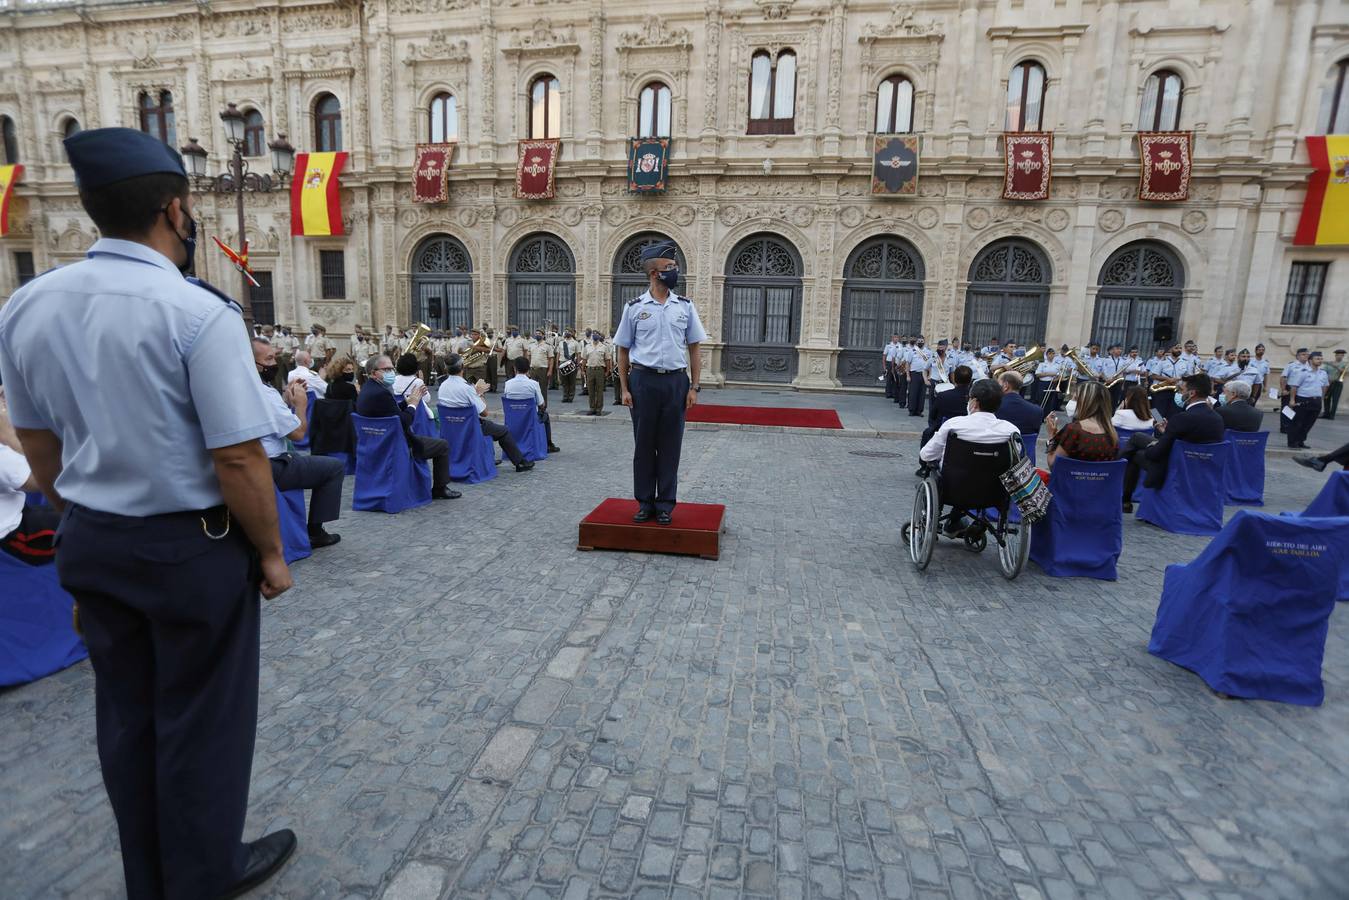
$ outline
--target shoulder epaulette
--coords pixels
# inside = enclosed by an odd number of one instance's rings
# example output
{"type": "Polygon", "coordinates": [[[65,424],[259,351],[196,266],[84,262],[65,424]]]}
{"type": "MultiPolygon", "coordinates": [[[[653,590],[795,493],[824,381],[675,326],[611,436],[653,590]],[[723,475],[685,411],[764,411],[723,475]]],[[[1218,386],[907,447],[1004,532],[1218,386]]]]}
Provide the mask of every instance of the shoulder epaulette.
{"type": "Polygon", "coordinates": [[[641,298],[640,294],[639,296],[634,298],[626,303],[625,306],[631,306],[637,303],[641,298]]]}
{"type": "Polygon", "coordinates": [[[184,279],[189,283],[199,287],[207,291],[223,301],[228,305],[236,312],[242,315],[242,308],[235,300],[213,285],[195,276],[188,276],[184,279]]]}

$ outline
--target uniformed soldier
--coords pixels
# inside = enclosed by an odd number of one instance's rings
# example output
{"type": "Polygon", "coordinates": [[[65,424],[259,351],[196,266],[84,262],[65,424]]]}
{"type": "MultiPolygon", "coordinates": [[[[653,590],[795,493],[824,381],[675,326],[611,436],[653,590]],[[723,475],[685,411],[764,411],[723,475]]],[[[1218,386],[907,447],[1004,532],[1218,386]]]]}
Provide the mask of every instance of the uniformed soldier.
{"type": "Polygon", "coordinates": [[[581,348],[571,328],[567,328],[557,346],[557,358],[559,368],[563,362],[570,361],[577,364],[577,368],[573,368],[567,375],[561,376],[561,381],[564,403],[573,403],[577,382],[577,371],[581,348]]]}
{"type": "Polygon", "coordinates": [[[1212,356],[1207,360],[1200,362],[1201,370],[1210,375],[1211,380],[1214,376],[1214,370],[1223,365],[1225,356],[1224,346],[1219,345],[1214,348],[1212,356]]]}
{"type": "Polygon", "coordinates": [[[622,405],[622,383],[617,371],[618,361],[618,349],[615,344],[612,336],[605,336],[604,343],[608,354],[610,371],[610,377],[613,383],[614,391],[613,406],[622,405]]]}
{"type": "MultiPolygon", "coordinates": [[[[1098,371],[1102,381],[1109,381],[1126,370],[1127,366],[1126,360],[1122,355],[1122,347],[1117,344],[1109,346],[1106,357],[1099,358],[1098,371]]],[[[1122,381],[1110,387],[1109,392],[1112,410],[1120,405],[1124,390],[1124,385],[1122,381]]]]}
{"type": "MultiPolygon", "coordinates": [[[[473,366],[465,368],[463,376],[471,385],[480,380],[487,381],[487,355],[480,360],[473,366]]],[[[485,336],[477,327],[470,330],[469,341],[469,346],[476,344],[485,336]]]]}
{"type": "Polygon", "coordinates": [[[512,366],[515,359],[522,357],[528,358],[527,348],[528,342],[520,333],[518,326],[509,324],[507,335],[504,339],[503,344],[505,351],[505,359],[502,366],[505,371],[513,371],[512,366]]]}
{"type": "MultiPolygon", "coordinates": [[[[1060,373],[1060,365],[1057,359],[1055,350],[1051,347],[1047,347],[1044,353],[1044,359],[1039,363],[1034,371],[1034,384],[1031,400],[1038,405],[1044,404],[1045,396],[1060,373]]],[[[1054,402],[1056,398],[1051,398],[1050,403],[1054,402]]],[[[1056,410],[1057,406],[1051,408],[1056,410]]]]}
{"type": "Polygon", "coordinates": [[[1300,348],[1296,350],[1294,360],[1284,367],[1280,375],[1280,413],[1279,420],[1281,433],[1288,434],[1290,430],[1291,420],[1283,414],[1283,408],[1290,406],[1293,394],[1297,385],[1302,381],[1305,371],[1311,368],[1308,364],[1308,356],[1309,352],[1307,348],[1300,348]]]}
{"type": "Polygon", "coordinates": [[[1254,350],[1254,354],[1250,364],[1259,373],[1259,377],[1252,385],[1252,392],[1251,401],[1252,405],[1256,405],[1260,395],[1268,383],[1270,368],[1269,362],[1264,357],[1266,349],[1263,344],[1257,344],[1254,350]]]}
{"type": "Polygon", "coordinates": [[[896,359],[901,347],[899,334],[894,332],[889,343],[882,348],[882,364],[886,398],[894,400],[896,393],[896,378],[897,366],[896,359]]]}
{"type": "Polygon", "coordinates": [[[1343,390],[1346,368],[1345,356],[1346,350],[1337,348],[1334,352],[1334,361],[1323,362],[1323,367],[1330,381],[1324,404],[1324,409],[1321,417],[1328,420],[1334,419],[1340,397],[1343,390]]]}
{"type": "Polygon", "coordinates": [[[925,347],[925,338],[920,334],[913,344],[906,362],[909,382],[908,387],[907,405],[910,417],[919,416],[923,413],[925,399],[930,387],[930,378],[928,373],[932,360],[932,354],[925,347]]]}
{"type": "Polygon", "coordinates": [[[1306,440],[1321,411],[1329,386],[1329,376],[1322,366],[1323,356],[1319,350],[1310,354],[1301,376],[1295,383],[1290,382],[1290,402],[1295,414],[1287,432],[1288,448],[1293,449],[1309,449],[1306,440]]]}
{"type": "Polygon", "coordinates": [[[655,518],[658,524],[669,524],[677,501],[678,469],[686,410],[695,405],[701,388],[699,344],[707,338],[692,301],[674,292],[680,279],[674,244],[661,241],[642,250],[641,261],[649,280],[648,290],[625,305],[614,341],[618,348],[618,371],[624,405],[629,406],[634,429],[634,496],[640,507],[633,520],[640,523],[655,518]]]}
{"type": "Polygon", "coordinates": [[[541,327],[535,329],[534,338],[526,348],[526,354],[530,363],[530,377],[538,382],[543,392],[546,403],[550,384],[555,367],[556,356],[552,345],[548,340],[544,331],[541,327]]]}
{"type": "Polygon", "coordinates": [[[592,331],[590,342],[583,349],[583,359],[585,363],[589,404],[589,415],[602,416],[607,414],[604,409],[605,389],[605,382],[610,372],[611,365],[609,352],[599,331],[592,331]]]}
{"type": "Polygon", "coordinates": [[[497,392],[499,374],[501,370],[500,359],[501,345],[498,337],[490,324],[484,323],[481,328],[491,348],[488,354],[486,379],[489,385],[489,392],[497,392]]]}
{"type": "Polygon", "coordinates": [[[283,829],[250,844],[242,843],[257,717],[260,597],[275,597],[292,586],[280,539],[271,470],[258,438],[274,431],[239,310],[221,293],[183,278],[192,266],[197,237],[188,182],[180,155],[148,134],[122,127],[81,131],[64,140],[84,208],[102,234],[84,260],[46,274],[17,291],[0,313],[0,371],[14,424],[38,485],[63,516],[57,556],[58,577],[76,602],[95,677],[99,759],[118,829],[129,898],[230,897],[264,881],[277,871],[296,847],[295,834],[283,829]],[[69,349],[82,346],[82,366],[68,365],[69,349]]]}

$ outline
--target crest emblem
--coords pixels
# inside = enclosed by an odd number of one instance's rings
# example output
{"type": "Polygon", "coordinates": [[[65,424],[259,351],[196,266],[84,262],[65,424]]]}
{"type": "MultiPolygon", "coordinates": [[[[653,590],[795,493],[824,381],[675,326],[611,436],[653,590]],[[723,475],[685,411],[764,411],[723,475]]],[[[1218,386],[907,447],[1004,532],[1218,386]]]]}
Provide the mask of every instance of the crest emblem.
{"type": "Polygon", "coordinates": [[[651,318],[651,313],[647,311],[644,311],[640,313],[635,317],[639,320],[643,320],[651,318]]]}
{"type": "Polygon", "coordinates": [[[316,189],[321,187],[323,179],[324,173],[323,169],[318,167],[311,167],[309,170],[305,180],[305,189],[316,189]]]}
{"type": "Polygon", "coordinates": [[[658,158],[656,154],[650,153],[646,153],[639,157],[638,164],[638,170],[647,175],[655,170],[658,163],[658,158]]]}

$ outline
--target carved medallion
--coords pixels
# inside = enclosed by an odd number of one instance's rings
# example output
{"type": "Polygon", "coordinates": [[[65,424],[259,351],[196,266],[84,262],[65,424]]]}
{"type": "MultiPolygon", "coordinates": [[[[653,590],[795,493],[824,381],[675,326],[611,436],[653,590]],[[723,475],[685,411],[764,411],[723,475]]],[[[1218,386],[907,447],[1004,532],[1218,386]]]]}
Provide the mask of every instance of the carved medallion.
{"type": "Polygon", "coordinates": [[[1105,209],[1101,214],[1098,221],[1101,228],[1108,233],[1112,233],[1119,230],[1123,226],[1125,218],[1123,212],[1117,209],[1105,209]]]}

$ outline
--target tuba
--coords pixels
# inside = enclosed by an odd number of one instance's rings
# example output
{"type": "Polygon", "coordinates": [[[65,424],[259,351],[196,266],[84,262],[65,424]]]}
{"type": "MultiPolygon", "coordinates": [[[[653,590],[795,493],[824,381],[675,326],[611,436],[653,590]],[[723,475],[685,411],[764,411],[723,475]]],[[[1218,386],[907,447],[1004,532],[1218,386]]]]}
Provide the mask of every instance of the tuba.
{"type": "Polygon", "coordinates": [[[1074,363],[1077,371],[1083,378],[1090,380],[1095,380],[1097,376],[1087,367],[1078,354],[1076,349],[1071,349],[1067,351],[1067,355],[1074,363]]]}
{"type": "Polygon", "coordinates": [[[994,368],[990,373],[990,377],[995,379],[1007,371],[1014,371],[1023,376],[1033,373],[1035,369],[1044,357],[1044,351],[1040,346],[1036,345],[1029,350],[1021,357],[1016,358],[1006,364],[994,368]]]}
{"type": "Polygon", "coordinates": [[[486,365],[487,359],[492,349],[492,344],[481,331],[478,340],[467,348],[463,355],[463,365],[465,369],[482,367],[486,365]]]}
{"type": "Polygon", "coordinates": [[[426,341],[431,331],[428,325],[421,323],[417,323],[415,327],[413,335],[403,353],[416,355],[426,341]]]}

